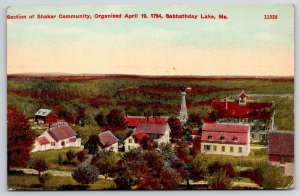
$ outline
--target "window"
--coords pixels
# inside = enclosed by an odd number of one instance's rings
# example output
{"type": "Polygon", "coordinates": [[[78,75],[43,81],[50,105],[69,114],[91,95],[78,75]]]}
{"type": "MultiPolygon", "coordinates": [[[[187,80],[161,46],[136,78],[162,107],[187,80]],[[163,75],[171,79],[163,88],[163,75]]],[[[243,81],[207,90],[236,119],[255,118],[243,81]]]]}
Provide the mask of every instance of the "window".
{"type": "Polygon", "coordinates": [[[130,150],[130,146],[128,146],[128,150],[130,150]]]}
{"type": "Polygon", "coordinates": [[[51,142],[51,146],[55,146],[55,142],[51,142]]]}
{"type": "Polygon", "coordinates": [[[233,147],[231,146],[230,148],[230,152],[233,152],[233,147]]]}
{"type": "Polygon", "coordinates": [[[213,147],[213,151],[217,151],[217,146],[215,144],[213,147]]]}
{"type": "Polygon", "coordinates": [[[61,143],[61,146],[65,147],[63,146],[65,146],[65,142],[63,140],[61,143]]]}
{"type": "Polygon", "coordinates": [[[208,137],[208,140],[212,140],[212,136],[210,134],[208,137]]]}
{"type": "Polygon", "coordinates": [[[210,151],[210,147],[212,146],[208,145],[204,145],[204,150],[210,151]]]}
{"type": "Polygon", "coordinates": [[[129,143],[132,143],[132,139],[129,139],[129,143]]]}
{"type": "Polygon", "coordinates": [[[239,153],[242,153],[242,147],[239,147],[239,153]]]}
{"type": "Polygon", "coordinates": [[[235,142],[237,142],[237,137],[235,135],[232,140],[235,142]]]}
{"type": "Polygon", "coordinates": [[[223,136],[221,136],[220,139],[223,143],[225,141],[225,137],[223,136]]]}
{"type": "Polygon", "coordinates": [[[225,152],[225,146],[222,146],[222,152],[225,152]]]}

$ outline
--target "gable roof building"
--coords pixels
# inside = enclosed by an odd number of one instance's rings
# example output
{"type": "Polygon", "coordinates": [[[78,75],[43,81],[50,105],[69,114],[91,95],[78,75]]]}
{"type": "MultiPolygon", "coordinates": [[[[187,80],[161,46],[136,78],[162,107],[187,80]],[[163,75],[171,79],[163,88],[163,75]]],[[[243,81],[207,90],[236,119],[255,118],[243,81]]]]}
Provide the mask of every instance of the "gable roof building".
{"type": "Polygon", "coordinates": [[[294,174],[294,132],[292,131],[270,131],[268,135],[268,141],[269,139],[268,148],[268,157],[270,164],[278,166],[282,166],[284,169],[284,174],[289,176],[293,176],[294,174]]]}
{"type": "Polygon", "coordinates": [[[98,134],[100,145],[100,149],[105,150],[118,151],[118,142],[119,140],[113,135],[111,131],[107,131],[103,132],[99,134],[98,134]]]}
{"type": "Polygon", "coordinates": [[[56,115],[51,111],[53,110],[47,109],[42,109],[44,108],[40,109],[35,113],[35,121],[39,123],[49,124],[53,124],[57,123],[58,120],[56,115]]]}
{"type": "Polygon", "coordinates": [[[59,124],[52,126],[49,127],[43,134],[36,138],[33,150],[31,151],[42,151],[52,149],[60,149],[64,147],[77,147],[81,146],[81,138],[77,138],[76,135],[77,135],[75,131],[66,123],[62,123],[64,124],[59,124]]]}
{"type": "MultiPolygon", "coordinates": [[[[247,156],[250,151],[250,126],[247,124],[225,123],[204,123],[202,129],[201,136],[198,136],[198,141],[201,137],[201,153],[215,154],[219,154],[237,156],[247,156]]],[[[197,145],[194,141],[194,145],[197,145]]]]}
{"type": "Polygon", "coordinates": [[[47,131],[48,131],[49,134],[56,142],[62,140],[73,137],[76,137],[77,134],[75,132],[68,124],[62,124],[64,125],[50,127],[47,131]]]}

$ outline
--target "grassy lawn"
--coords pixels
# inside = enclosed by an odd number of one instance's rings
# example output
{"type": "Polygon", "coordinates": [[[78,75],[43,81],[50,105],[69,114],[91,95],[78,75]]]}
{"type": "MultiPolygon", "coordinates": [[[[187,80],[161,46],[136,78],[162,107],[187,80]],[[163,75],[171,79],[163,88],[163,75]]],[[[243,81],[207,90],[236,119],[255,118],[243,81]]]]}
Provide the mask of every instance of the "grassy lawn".
{"type": "MultiPolygon", "coordinates": [[[[80,184],[75,181],[72,177],[64,176],[50,176],[50,177],[46,182],[45,186],[41,189],[47,190],[66,189],[76,189],[80,188],[80,184]]],[[[12,175],[8,175],[8,188],[17,188],[19,189],[26,188],[38,187],[39,185],[38,179],[36,175],[16,174],[12,175]]],[[[113,181],[101,179],[93,184],[90,184],[87,188],[87,190],[97,190],[108,189],[112,189],[116,186],[115,185],[113,181]]]]}
{"type": "Polygon", "coordinates": [[[58,162],[58,157],[60,153],[64,161],[67,161],[66,155],[67,151],[72,150],[76,153],[82,150],[81,148],[77,147],[67,147],[62,149],[56,150],[51,150],[36,152],[31,152],[30,155],[31,156],[31,160],[38,159],[43,159],[48,163],[49,169],[55,170],[59,170],[70,171],[75,167],[72,165],[59,165],[58,162]]]}
{"type": "Polygon", "coordinates": [[[231,188],[236,189],[258,189],[260,188],[259,185],[258,185],[252,181],[248,178],[239,178],[241,177],[237,178],[232,181],[231,188]]]}
{"type": "Polygon", "coordinates": [[[282,184],[282,188],[284,188],[288,186],[288,184],[289,186],[292,181],[293,181],[293,177],[289,176],[285,176],[284,179],[284,183],[282,184]]]}

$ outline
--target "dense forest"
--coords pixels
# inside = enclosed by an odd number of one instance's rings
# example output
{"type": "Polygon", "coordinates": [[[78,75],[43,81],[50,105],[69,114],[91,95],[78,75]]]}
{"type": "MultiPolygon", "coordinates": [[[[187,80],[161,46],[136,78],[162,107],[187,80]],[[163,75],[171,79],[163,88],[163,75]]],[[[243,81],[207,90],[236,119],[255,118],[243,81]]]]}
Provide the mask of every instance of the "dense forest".
{"type": "Polygon", "coordinates": [[[275,122],[279,129],[294,130],[294,78],[276,78],[272,77],[264,78],[241,78],[191,77],[161,77],[125,76],[42,76],[8,75],[8,103],[18,108],[27,117],[33,116],[38,109],[43,108],[52,109],[59,117],[63,118],[72,123],[78,123],[79,120],[84,120],[85,125],[96,125],[95,116],[100,113],[106,114],[113,109],[119,109],[124,112],[124,115],[151,115],[178,116],[180,108],[181,96],[180,92],[183,87],[191,86],[191,90],[186,93],[188,112],[201,114],[202,117],[211,111],[210,104],[212,99],[228,97],[236,100],[242,89],[248,94],[256,94],[249,98],[260,102],[273,101],[276,109],[275,122]],[[268,94],[273,96],[258,96],[268,94]]]}

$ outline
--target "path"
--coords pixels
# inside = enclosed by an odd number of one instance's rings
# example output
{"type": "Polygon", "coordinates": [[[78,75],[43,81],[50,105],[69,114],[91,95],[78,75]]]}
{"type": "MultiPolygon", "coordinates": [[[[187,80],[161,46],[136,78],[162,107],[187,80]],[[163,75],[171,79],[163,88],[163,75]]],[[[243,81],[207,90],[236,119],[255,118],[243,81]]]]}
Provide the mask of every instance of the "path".
{"type": "MultiPolygon", "coordinates": [[[[52,170],[46,170],[46,173],[51,175],[54,176],[67,176],[71,177],[72,175],[71,176],[71,171],[52,170]]],[[[31,174],[36,175],[39,173],[36,170],[27,168],[14,168],[10,170],[15,171],[21,171],[25,174],[31,174]]],[[[99,179],[105,179],[105,178],[105,176],[101,175],[99,175],[99,179]]],[[[113,178],[107,177],[106,179],[109,180],[113,180],[113,178]]]]}

